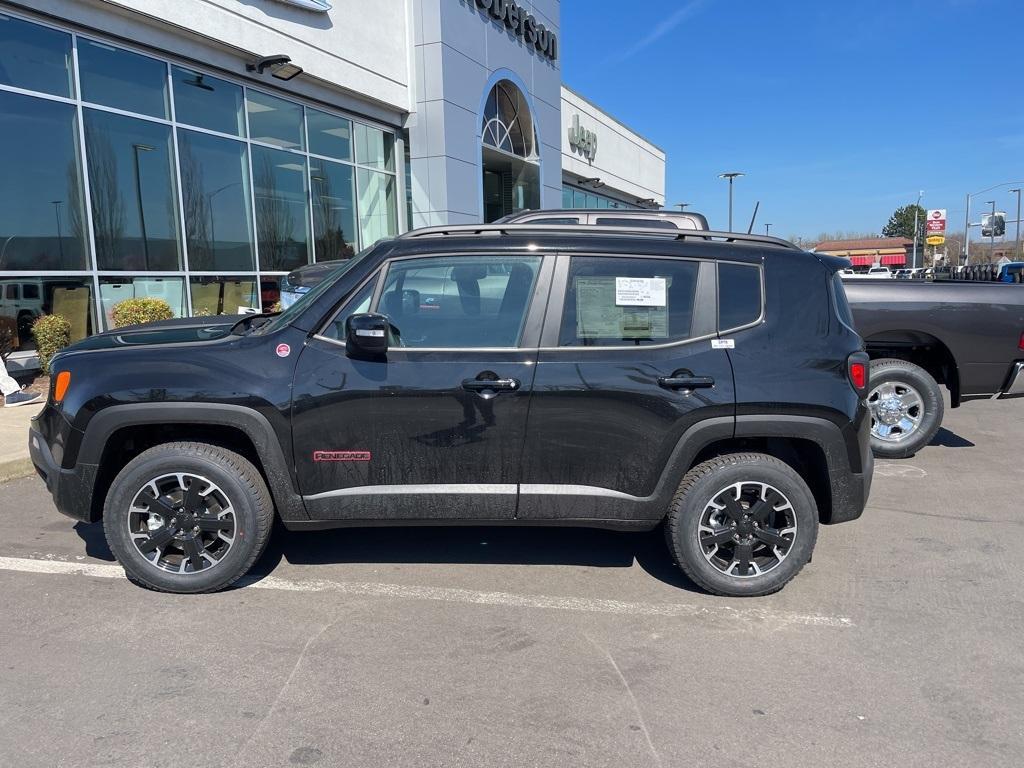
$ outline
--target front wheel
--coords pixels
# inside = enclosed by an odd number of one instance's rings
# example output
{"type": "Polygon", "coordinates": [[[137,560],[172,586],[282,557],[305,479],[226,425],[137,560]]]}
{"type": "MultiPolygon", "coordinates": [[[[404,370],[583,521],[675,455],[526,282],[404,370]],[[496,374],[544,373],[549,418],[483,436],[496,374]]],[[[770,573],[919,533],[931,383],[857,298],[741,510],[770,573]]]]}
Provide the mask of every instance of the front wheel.
{"type": "Polygon", "coordinates": [[[907,361],[896,359],[878,359],[870,363],[870,389],[867,400],[871,413],[871,447],[875,456],[881,458],[905,458],[913,455],[933,439],[941,426],[944,408],[940,387],[933,377],[923,368],[907,361]]]}
{"type": "Polygon", "coordinates": [[[810,559],[817,537],[818,511],[814,497],[804,480],[790,466],[771,456],[752,453],[728,455],[709,460],[691,469],[684,477],[672,502],[666,523],[667,542],[677,564],[690,579],[711,593],[728,596],[760,596],[778,591],[795,576],[810,559]]]}
{"type": "Polygon", "coordinates": [[[202,593],[224,589],[246,573],[262,552],[268,540],[273,520],[273,506],[267,486],[257,469],[243,457],[219,446],[183,442],[165,444],[150,448],[128,463],[113,481],[104,506],[104,528],[108,544],[131,581],[151,589],[177,593],[202,593]]]}

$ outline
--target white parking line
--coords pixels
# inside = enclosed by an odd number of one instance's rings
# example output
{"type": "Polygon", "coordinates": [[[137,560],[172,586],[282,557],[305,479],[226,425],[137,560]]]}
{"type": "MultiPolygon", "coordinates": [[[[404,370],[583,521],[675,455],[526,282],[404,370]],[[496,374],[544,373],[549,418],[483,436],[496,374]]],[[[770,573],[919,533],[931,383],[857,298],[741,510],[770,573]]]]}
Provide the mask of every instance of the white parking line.
{"type": "MultiPolygon", "coordinates": [[[[806,614],[775,610],[751,605],[736,607],[723,599],[714,604],[658,603],[632,602],[604,599],[534,595],[520,595],[503,592],[487,592],[456,588],[446,588],[380,583],[340,582],[321,580],[293,581],[273,576],[243,578],[238,584],[251,589],[334,594],[448,602],[621,615],[672,617],[676,618],[699,617],[727,619],[760,624],[848,628],[854,626],[850,618],[817,614],[806,614]]],[[[22,558],[0,557],[0,570],[40,574],[85,576],[110,579],[125,579],[123,570],[119,565],[22,558]]]]}

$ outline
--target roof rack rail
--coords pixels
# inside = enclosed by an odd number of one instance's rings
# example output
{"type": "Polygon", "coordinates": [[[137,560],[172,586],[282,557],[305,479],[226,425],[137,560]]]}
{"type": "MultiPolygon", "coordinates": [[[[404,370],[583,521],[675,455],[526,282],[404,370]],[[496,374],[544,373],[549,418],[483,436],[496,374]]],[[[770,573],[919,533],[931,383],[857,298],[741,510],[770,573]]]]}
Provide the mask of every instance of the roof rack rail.
{"type": "Polygon", "coordinates": [[[397,237],[403,239],[450,235],[468,235],[472,236],[539,233],[550,234],[565,233],[575,235],[602,235],[659,238],[663,239],[731,242],[770,245],[793,250],[803,250],[791,242],[775,237],[742,233],[705,230],[677,230],[614,226],[496,223],[490,224],[442,225],[412,230],[397,237]]]}

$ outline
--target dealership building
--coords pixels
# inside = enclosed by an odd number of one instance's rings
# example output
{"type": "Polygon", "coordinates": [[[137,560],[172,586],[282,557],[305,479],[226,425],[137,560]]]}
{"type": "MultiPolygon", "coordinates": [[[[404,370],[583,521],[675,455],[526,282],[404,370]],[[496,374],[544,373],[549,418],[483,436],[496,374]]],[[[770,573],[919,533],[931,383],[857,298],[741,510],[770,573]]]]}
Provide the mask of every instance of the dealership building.
{"type": "Polygon", "coordinates": [[[126,298],[153,296],[165,299],[177,316],[231,314],[274,304],[282,275],[305,263],[346,258],[381,238],[422,226],[490,221],[522,209],[663,207],[665,153],[561,82],[562,41],[558,0],[35,0],[0,3],[0,329],[16,339],[10,366],[32,365],[30,324],[41,314],[61,314],[70,321],[75,340],[110,327],[112,307],[126,298]]]}

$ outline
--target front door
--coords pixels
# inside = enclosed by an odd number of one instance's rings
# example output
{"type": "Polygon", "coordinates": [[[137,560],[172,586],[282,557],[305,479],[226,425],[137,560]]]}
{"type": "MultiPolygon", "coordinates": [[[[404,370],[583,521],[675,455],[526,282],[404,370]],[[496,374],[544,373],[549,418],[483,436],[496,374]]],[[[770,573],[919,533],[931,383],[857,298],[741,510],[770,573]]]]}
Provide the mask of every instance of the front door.
{"type": "Polygon", "coordinates": [[[296,368],[293,405],[293,430],[297,472],[307,508],[314,519],[509,519],[515,516],[518,476],[548,281],[544,276],[545,257],[482,254],[401,258],[389,262],[376,283],[369,283],[306,345],[296,368]],[[370,361],[348,358],[344,344],[344,320],[351,312],[371,310],[386,313],[396,330],[386,360],[370,361]]]}
{"type": "Polygon", "coordinates": [[[732,437],[735,403],[732,371],[727,351],[713,343],[716,329],[716,276],[714,263],[696,259],[641,256],[562,256],[558,257],[531,404],[522,472],[518,517],[605,520],[656,519],[666,512],[659,484],[663,470],[687,429],[704,420],[722,438],[732,437]]]}

